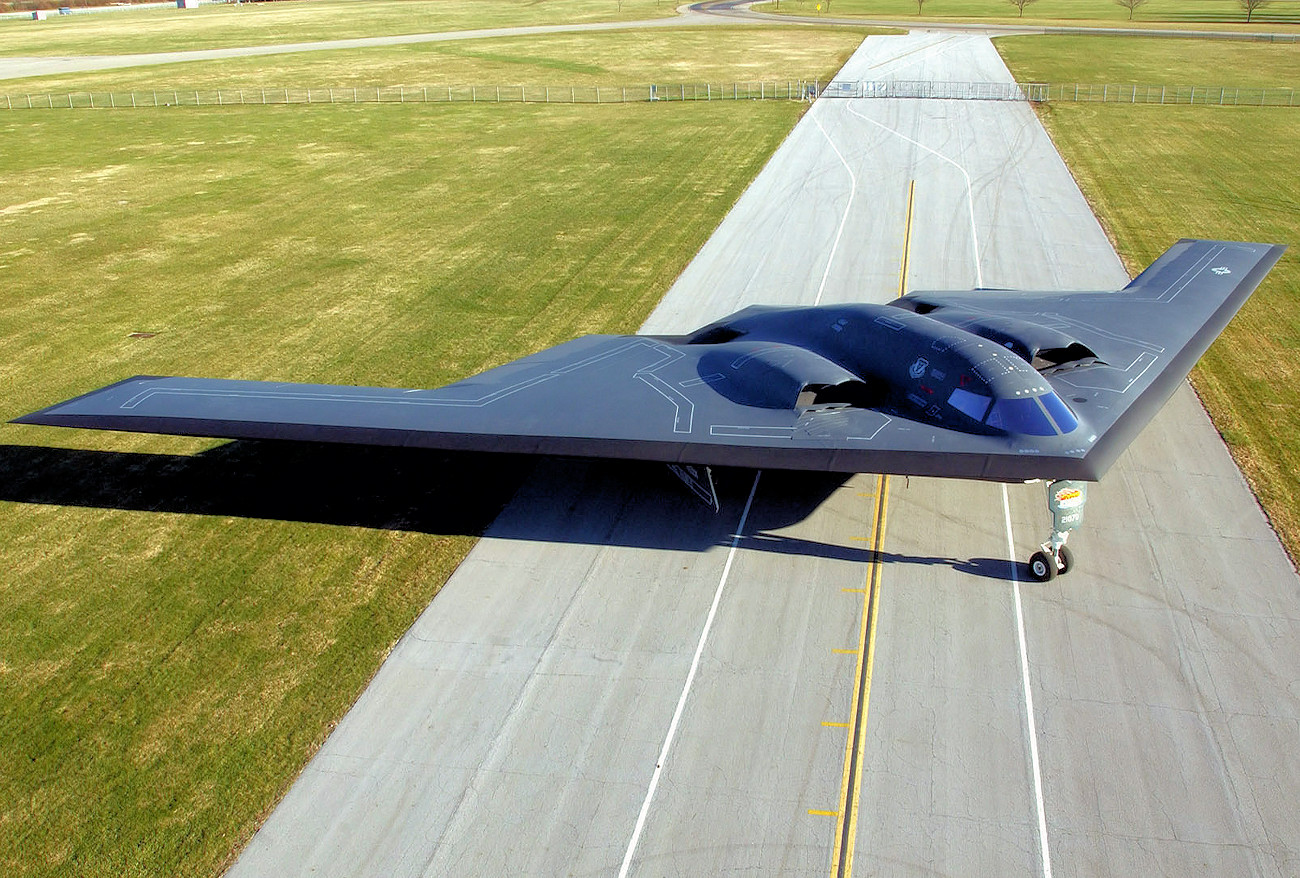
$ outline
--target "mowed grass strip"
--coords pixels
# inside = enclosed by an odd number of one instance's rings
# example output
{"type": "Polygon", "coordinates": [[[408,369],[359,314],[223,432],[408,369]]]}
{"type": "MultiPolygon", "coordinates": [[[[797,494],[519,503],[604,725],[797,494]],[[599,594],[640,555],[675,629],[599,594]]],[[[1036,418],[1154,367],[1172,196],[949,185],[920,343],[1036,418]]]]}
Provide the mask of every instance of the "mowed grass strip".
{"type": "Polygon", "coordinates": [[[1249,25],[1244,11],[1236,0],[1151,0],[1137,9],[1130,21],[1128,10],[1112,0],[1034,0],[1025,7],[1023,17],[1009,0],[925,0],[919,13],[916,0],[773,0],[755,7],[759,11],[790,15],[859,16],[865,18],[935,20],[962,20],[1012,24],[1021,23],[1127,27],[1162,26],[1174,25],[1196,29],[1295,31],[1300,21],[1300,4],[1289,0],[1276,0],[1255,12],[1249,25]]]}
{"type": "Polygon", "coordinates": [[[272,88],[472,85],[627,86],[654,83],[768,81],[825,78],[836,69],[825,64],[827,56],[846,57],[867,34],[880,29],[860,28],[726,27],[714,26],[643,31],[556,34],[351,50],[337,50],[152,66],[81,74],[0,81],[0,94],[126,91],[158,91],[162,96],[174,89],[247,89],[272,88]]]}
{"type": "Polygon", "coordinates": [[[1300,89],[1300,43],[1245,42],[1198,39],[1140,39],[1124,36],[1036,36],[998,38],[994,43],[1010,69],[1019,80],[1062,83],[1120,83],[1170,85],[1217,85],[1300,89]]]}
{"type": "MultiPolygon", "coordinates": [[[[434,386],[586,332],[634,331],[797,119],[800,104],[768,102],[617,106],[374,106],[30,115],[0,119],[0,381],[5,419],[131,374],[152,373],[413,386],[434,386]]],[[[34,428],[0,424],[0,783],[0,873],[7,875],[214,875],[257,825],[518,482],[519,461],[381,451],[361,452],[34,428]]]]}
{"type": "MultiPolygon", "coordinates": [[[[1179,237],[1200,237],[1283,243],[1291,248],[1191,374],[1192,382],[1294,560],[1300,558],[1300,509],[1294,500],[1300,488],[1300,370],[1295,358],[1300,346],[1300,179],[1294,171],[1300,163],[1300,113],[1289,109],[1062,104],[1040,105],[1040,116],[1131,272],[1140,270],[1179,237]]],[[[1087,48],[1059,54],[1063,63],[1055,65],[1025,38],[997,41],[1014,73],[1032,78],[1070,78],[1086,64],[1087,48]]],[[[1295,57],[1244,46],[1238,65],[1225,66],[1222,77],[1239,81],[1289,75],[1295,57]]],[[[1128,58],[1114,61],[1116,72],[1171,64],[1164,42],[1133,40],[1128,58]]],[[[1170,66],[1170,74],[1185,81],[1201,72],[1200,59],[1190,53],[1184,67],[1170,66]]]]}
{"type": "Polygon", "coordinates": [[[156,7],[67,16],[52,15],[45,21],[0,18],[0,56],[101,55],[178,51],[469,30],[473,29],[606,21],[644,20],[675,15],[675,5],[665,0],[401,0],[311,0],[307,2],[217,4],[186,10],[156,7]]]}

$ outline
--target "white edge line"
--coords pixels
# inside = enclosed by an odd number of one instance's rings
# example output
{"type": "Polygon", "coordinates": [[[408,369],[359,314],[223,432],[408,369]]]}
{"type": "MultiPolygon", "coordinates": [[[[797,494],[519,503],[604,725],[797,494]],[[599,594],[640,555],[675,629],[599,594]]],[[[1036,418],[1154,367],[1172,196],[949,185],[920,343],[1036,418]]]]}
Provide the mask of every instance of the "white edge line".
{"type": "Polygon", "coordinates": [[[683,689],[679,698],[664,741],[644,800],[619,872],[619,878],[626,878],[664,767],[666,762],[716,614],[724,588],[728,580],[739,543],[743,537],[748,516],[754,499],[761,474],[761,469],[756,474],[729,551],[712,603],[704,624],[683,689]]]}
{"type": "Polygon", "coordinates": [[[849,113],[908,142],[947,163],[958,170],[964,178],[967,190],[968,210],[971,227],[972,244],[977,287],[984,287],[980,257],[980,248],[973,206],[973,187],[971,179],[965,168],[954,160],[898,131],[859,113],[850,105],[848,109],[849,113]]]}
{"type": "Polygon", "coordinates": [[[836,146],[830,136],[814,115],[810,113],[809,117],[820,131],[849,175],[851,183],[850,196],[843,213],[825,268],[814,302],[814,306],[820,305],[829,274],[857,191],[856,177],[850,166],[836,146]]]}
{"type": "Polygon", "coordinates": [[[1051,878],[1052,873],[1045,815],[1045,809],[1032,692],[1030,682],[1024,619],[1018,578],[1016,574],[1015,551],[1009,506],[1007,486],[1004,482],[1001,487],[1009,557],[1010,561],[1024,699],[1037,814],[1037,825],[1043,878],[1051,878]]]}

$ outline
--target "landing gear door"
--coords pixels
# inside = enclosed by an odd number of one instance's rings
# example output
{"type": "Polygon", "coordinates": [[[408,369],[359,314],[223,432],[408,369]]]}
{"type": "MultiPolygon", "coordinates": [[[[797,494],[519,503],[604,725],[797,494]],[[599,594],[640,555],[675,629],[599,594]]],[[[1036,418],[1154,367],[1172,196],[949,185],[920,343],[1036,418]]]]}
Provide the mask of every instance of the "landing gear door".
{"type": "Polygon", "coordinates": [[[1087,482],[1072,480],[1059,480],[1047,484],[1048,507],[1053,517],[1053,529],[1059,533],[1078,529],[1082,523],[1087,491],[1087,482]]]}

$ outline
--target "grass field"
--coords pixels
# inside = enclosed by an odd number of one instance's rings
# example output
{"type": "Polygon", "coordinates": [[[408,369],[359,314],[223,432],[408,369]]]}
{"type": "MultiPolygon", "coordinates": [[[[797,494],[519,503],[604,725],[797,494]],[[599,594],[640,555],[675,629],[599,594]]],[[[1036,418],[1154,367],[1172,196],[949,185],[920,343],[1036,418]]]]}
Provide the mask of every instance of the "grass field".
{"type": "Polygon", "coordinates": [[[1128,10],[1111,0],[1033,0],[1025,7],[1023,17],[1009,0],[925,0],[919,14],[916,0],[773,0],[755,8],[760,11],[796,15],[859,16],[869,18],[896,19],[916,18],[979,21],[989,23],[1019,23],[1103,26],[1141,26],[1152,24],[1181,27],[1295,31],[1300,23],[1300,3],[1295,0],[1276,0],[1255,11],[1252,22],[1247,26],[1245,13],[1235,0],[1150,0],[1136,10],[1130,22],[1128,10]]]}
{"type": "MultiPolygon", "coordinates": [[[[416,386],[439,384],[585,332],[634,330],[796,120],[803,105],[774,103],[590,106],[338,106],[0,116],[0,416],[3,420],[127,375],[153,373],[416,386]]],[[[0,425],[0,782],[0,875],[214,875],[255,827],[526,472],[527,461],[380,450],[320,449],[0,425]]],[[[611,47],[494,44],[449,55],[465,74],[523,67],[548,71],[580,54],[621,75],[657,69],[652,48],[628,62],[631,41],[620,35],[611,47]]],[[[711,41],[674,35],[682,79],[725,68],[723,56],[778,66],[777,36],[752,32],[748,46],[718,30],[711,41]]],[[[792,62],[824,76],[836,70],[860,38],[790,31],[792,62]]],[[[340,55],[334,75],[312,58],[311,71],[338,82],[358,58],[340,55]]]]}
{"type": "MultiPolygon", "coordinates": [[[[1104,223],[1131,271],[1145,266],[1178,237],[1191,236],[1285,243],[1289,251],[1192,373],[1193,384],[1260,499],[1293,559],[1300,558],[1300,510],[1294,500],[1300,485],[1300,371],[1293,360],[1300,347],[1300,174],[1300,113],[1285,109],[1062,104],[1043,106],[1040,115],[1091,204],[1104,223]]],[[[1216,44],[1198,44],[1179,61],[1177,50],[1164,40],[1128,41],[1123,56],[1111,52],[1104,37],[1059,41],[1040,38],[1007,38],[996,41],[1016,76],[1064,81],[1110,72],[1110,81],[1147,78],[1155,71],[1168,71],[1165,80],[1191,82],[1218,67],[1220,80],[1296,84],[1297,48],[1278,53],[1275,46],[1239,46],[1236,53],[1218,53],[1216,44]],[[1111,57],[1111,64],[1099,68],[1096,57],[1111,57]]]]}
{"type": "Polygon", "coordinates": [[[674,3],[663,0],[409,0],[311,0],[307,2],[287,2],[208,5],[190,10],[155,8],[66,16],[52,15],[45,21],[0,18],[0,56],[115,54],[202,49],[531,25],[648,19],[675,15],[674,3]]]}
{"type": "Polygon", "coordinates": [[[1026,76],[1035,81],[1095,83],[1126,83],[1180,85],[1214,85],[1300,88],[1300,44],[1182,39],[1136,39],[1124,36],[1039,36],[998,38],[994,43],[1016,78],[1026,76]]]}
{"type": "Polygon", "coordinates": [[[336,50],[124,69],[64,76],[0,81],[0,93],[213,88],[411,86],[480,84],[595,85],[800,79],[827,75],[826,57],[852,51],[872,29],[761,27],[739,28],[701,27],[658,30],[650,40],[644,32],[620,31],[595,34],[556,34],[354,50],[336,50]]]}

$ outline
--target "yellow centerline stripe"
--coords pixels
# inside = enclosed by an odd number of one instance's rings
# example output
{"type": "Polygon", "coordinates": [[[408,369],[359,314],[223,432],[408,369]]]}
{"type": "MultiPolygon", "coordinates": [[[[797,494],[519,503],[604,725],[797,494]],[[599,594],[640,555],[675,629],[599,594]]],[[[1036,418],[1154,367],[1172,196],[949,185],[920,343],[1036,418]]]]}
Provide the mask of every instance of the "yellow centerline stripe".
{"type": "Polygon", "coordinates": [[[913,218],[915,179],[909,182],[907,210],[906,214],[902,261],[900,270],[899,293],[900,297],[906,293],[906,287],[910,264],[910,243],[913,218]]]}
{"type": "Polygon", "coordinates": [[[860,626],[856,683],[852,699],[850,732],[846,741],[845,759],[839,803],[839,817],[834,848],[831,873],[834,878],[847,878],[851,873],[861,779],[870,686],[874,661],[875,634],[882,561],[882,546],[887,505],[888,476],[878,476],[877,504],[873,518],[872,552],[868,572],[860,626]]]}
{"type": "MultiPolygon", "coordinates": [[[[876,505],[872,528],[871,551],[860,629],[860,643],[858,651],[857,684],[854,691],[851,711],[852,723],[846,744],[845,763],[831,872],[832,878],[851,878],[856,838],[865,735],[871,682],[874,664],[885,525],[887,512],[888,476],[879,475],[875,493],[876,505]]],[[[914,211],[915,179],[909,182],[902,257],[899,280],[899,295],[905,295],[910,265],[910,245],[914,211]]]]}

